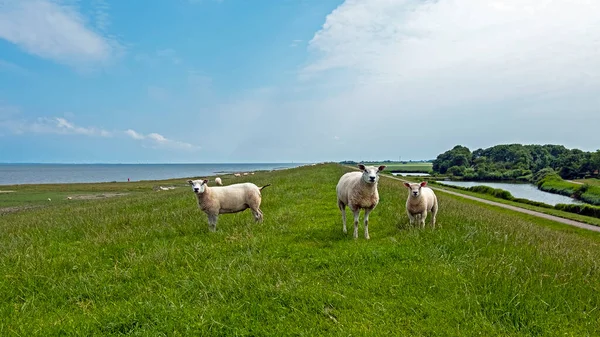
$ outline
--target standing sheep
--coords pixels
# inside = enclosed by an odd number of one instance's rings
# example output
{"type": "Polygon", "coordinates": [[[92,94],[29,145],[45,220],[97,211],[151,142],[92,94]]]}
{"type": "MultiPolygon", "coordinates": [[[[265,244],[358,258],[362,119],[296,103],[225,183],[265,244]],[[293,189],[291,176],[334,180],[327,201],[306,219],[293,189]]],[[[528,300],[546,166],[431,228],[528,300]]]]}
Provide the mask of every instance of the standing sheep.
{"type": "Polygon", "coordinates": [[[219,214],[231,213],[235,213],[243,211],[248,208],[250,208],[254,216],[256,222],[262,222],[263,218],[263,214],[260,209],[261,197],[261,190],[271,184],[258,188],[254,183],[242,183],[219,187],[211,187],[207,186],[208,180],[188,180],[187,182],[192,186],[197,198],[199,208],[208,215],[209,231],[216,231],[216,226],[219,214]]]}
{"type": "Polygon", "coordinates": [[[406,204],[406,209],[410,224],[412,225],[416,222],[420,223],[423,229],[425,226],[425,222],[427,215],[427,211],[431,212],[431,222],[432,228],[435,228],[436,215],[438,210],[438,203],[437,198],[433,190],[426,186],[428,182],[424,181],[420,183],[409,183],[405,182],[404,185],[408,188],[409,192],[406,204]]]}
{"type": "Polygon", "coordinates": [[[215,180],[216,185],[221,186],[223,185],[222,181],[220,177],[216,177],[215,180]]]}
{"type": "Polygon", "coordinates": [[[378,167],[370,166],[366,167],[360,163],[358,166],[363,172],[350,172],[343,175],[338,182],[336,189],[338,206],[342,214],[343,228],[344,235],[347,233],[345,209],[348,205],[354,216],[354,230],[353,237],[358,239],[358,225],[360,210],[364,208],[364,234],[366,239],[369,239],[368,226],[368,218],[370,213],[377,205],[379,201],[379,196],[377,188],[377,184],[379,179],[379,173],[386,167],[383,165],[378,167]]]}

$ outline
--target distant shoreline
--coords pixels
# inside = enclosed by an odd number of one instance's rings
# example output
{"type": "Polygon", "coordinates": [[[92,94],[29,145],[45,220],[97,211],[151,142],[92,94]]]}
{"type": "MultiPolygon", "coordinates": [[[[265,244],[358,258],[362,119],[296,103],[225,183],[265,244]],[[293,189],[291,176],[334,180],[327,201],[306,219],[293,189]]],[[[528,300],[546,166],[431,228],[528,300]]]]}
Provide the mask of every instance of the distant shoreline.
{"type": "Polygon", "coordinates": [[[0,186],[5,186],[37,184],[100,183],[176,179],[182,177],[198,177],[250,172],[277,170],[298,167],[308,163],[227,163],[185,164],[71,164],[34,164],[14,163],[12,164],[0,164],[0,186]]]}

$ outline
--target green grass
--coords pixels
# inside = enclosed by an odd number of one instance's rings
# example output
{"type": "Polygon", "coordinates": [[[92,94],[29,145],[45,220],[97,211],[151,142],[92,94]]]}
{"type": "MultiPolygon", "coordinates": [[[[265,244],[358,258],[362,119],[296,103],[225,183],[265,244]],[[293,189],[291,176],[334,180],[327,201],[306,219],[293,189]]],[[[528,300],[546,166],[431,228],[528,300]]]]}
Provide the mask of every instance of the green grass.
{"type": "Polygon", "coordinates": [[[578,182],[594,186],[600,186],[600,179],[594,178],[591,178],[587,179],[578,179],[574,181],[578,182]]]}
{"type": "MultiPolygon", "coordinates": [[[[96,201],[81,200],[0,216],[0,335],[42,336],[63,335],[197,335],[410,336],[517,336],[600,335],[600,285],[597,259],[600,254],[599,234],[439,193],[438,230],[410,228],[404,210],[406,191],[399,181],[381,178],[379,189],[382,200],[370,217],[370,241],[364,239],[361,225],[358,241],[342,233],[340,214],[336,207],[335,186],[340,176],[350,169],[333,164],[259,174],[238,179],[273,185],[263,191],[264,224],[255,224],[249,211],[220,216],[216,233],[209,233],[205,214],[201,213],[189,188],[155,192],[146,188],[124,196],[96,201]]],[[[132,185],[121,184],[126,191],[132,185]]]]}
{"type": "Polygon", "coordinates": [[[432,167],[432,163],[405,163],[407,164],[399,163],[380,163],[378,162],[374,163],[366,163],[372,165],[387,165],[384,171],[389,172],[410,172],[429,173],[432,167]]]}

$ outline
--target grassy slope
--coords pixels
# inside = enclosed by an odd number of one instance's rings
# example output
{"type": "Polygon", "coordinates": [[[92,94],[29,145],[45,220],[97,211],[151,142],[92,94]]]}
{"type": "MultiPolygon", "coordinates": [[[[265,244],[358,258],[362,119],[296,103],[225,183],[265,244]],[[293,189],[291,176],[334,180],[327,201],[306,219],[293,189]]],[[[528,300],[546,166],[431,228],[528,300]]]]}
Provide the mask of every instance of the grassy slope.
{"type": "Polygon", "coordinates": [[[340,175],[348,170],[336,164],[257,174],[249,179],[258,184],[273,183],[263,191],[264,224],[254,224],[249,212],[220,216],[217,233],[208,233],[206,218],[197,208],[193,194],[188,188],[157,192],[143,192],[101,201],[82,201],[0,216],[0,316],[0,335],[53,335],[65,333],[113,335],[125,333],[144,335],[228,334],[233,335],[436,335],[451,336],[476,335],[598,335],[600,331],[599,290],[597,259],[600,254],[600,235],[439,193],[441,229],[409,229],[404,211],[405,191],[398,181],[380,180],[381,203],[370,217],[370,241],[360,236],[357,241],[342,233],[340,215],[335,205],[335,185],[340,175]]]}
{"type": "Polygon", "coordinates": [[[600,179],[595,178],[592,178],[588,179],[580,179],[574,180],[581,183],[588,184],[594,186],[600,186],[600,179]]]}

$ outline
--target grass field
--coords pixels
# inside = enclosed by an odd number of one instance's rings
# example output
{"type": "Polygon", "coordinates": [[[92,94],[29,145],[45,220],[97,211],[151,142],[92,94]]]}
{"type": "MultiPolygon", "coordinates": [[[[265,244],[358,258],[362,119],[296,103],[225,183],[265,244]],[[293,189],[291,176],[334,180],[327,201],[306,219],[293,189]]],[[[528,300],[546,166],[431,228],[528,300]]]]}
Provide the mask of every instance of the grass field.
{"type": "Polygon", "coordinates": [[[407,164],[399,163],[376,163],[365,163],[371,165],[386,165],[386,169],[383,171],[392,172],[412,172],[429,173],[432,167],[432,163],[405,163],[407,164]]]}
{"type": "MultiPolygon", "coordinates": [[[[273,185],[263,190],[264,223],[255,225],[249,212],[220,216],[216,234],[208,232],[206,216],[198,209],[191,188],[182,186],[170,191],[152,191],[153,182],[138,187],[128,184],[79,186],[64,185],[54,187],[61,192],[130,192],[123,196],[94,200],[80,200],[0,215],[0,336],[103,335],[242,335],[425,336],[518,336],[583,336],[600,334],[600,288],[598,261],[600,242],[599,234],[439,193],[440,210],[437,230],[409,228],[404,209],[406,191],[399,181],[381,178],[379,187],[381,202],[370,216],[370,240],[364,240],[361,224],[358,241],[342,233],[340,214],[336,207],[335,186],[340,176],[349,169],[333,164],[271,172],[237,179],[273,185]]],[[[28,192],[37,192],[35,185],[28,192]]]]}
{"type": "Polygon", "coordinates": [[[600,179],[592,178],[588,179],[578,179],[574,181],[578,182],[591,185],[594,186],[600,186],[600,179]]]}

